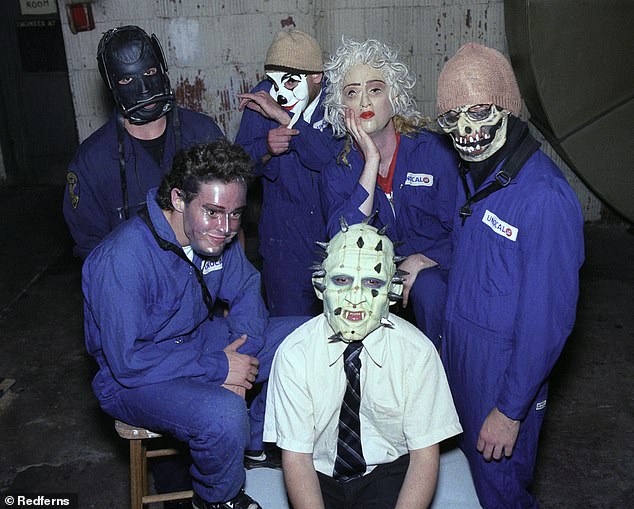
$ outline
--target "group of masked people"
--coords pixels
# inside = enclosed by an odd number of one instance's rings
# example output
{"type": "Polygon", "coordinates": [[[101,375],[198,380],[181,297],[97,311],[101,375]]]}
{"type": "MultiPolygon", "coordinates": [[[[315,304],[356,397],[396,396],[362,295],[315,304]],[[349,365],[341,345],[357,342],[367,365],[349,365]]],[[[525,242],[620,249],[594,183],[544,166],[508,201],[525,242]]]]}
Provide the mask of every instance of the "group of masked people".
{"type": "MultiPolygon", "coordinates": [[[[265,58],[266,78],[250,92],[237,96],[243,115],[234,144],[227,140],[211,117],[176,106],[160,41],[134,25],[106,31],[97,50],[98,68],[117,106],[110,120],[81,144],[68,170],[64,214],[76,244],[75,253],[85,259],[82,278],[86,343],[99,368],[92,385],[103,409],[117,419],[174,436],[188,445],[192,457],[187,478],[194,488],[194,509],[257,509],[261,506],[244,491],[245,468],[272,465],[267,442],[279,446],[289,500],[294,508],[423,508],[432,502],[438,473],[439,442],[455,436],[468,461],[479,501],[483,508],[537,507],[530,491],[540,430],[547,404],[547,379],[573,327],[578,293],[578,272],[583,260],[583,220],[576,196],[555,164],[541,150],[521,117],[522,100],[511,65],[499,51],[474,43],[465,44],[443,67],[437,83],[437,117],[435,126],[418,111],[411,94],[416,79],[394,50],[379,40],[345,40],[325,64],[318,41],[304,32],[290,28],[276,34],[265,58]],[[258,230],[261,271],[254,269],[239,241],[249,182],[256,178],[263,188],[258,230]]],[[[157,490],[168,489],[175,466],[169,463],[154,470],[157,490]]]]}

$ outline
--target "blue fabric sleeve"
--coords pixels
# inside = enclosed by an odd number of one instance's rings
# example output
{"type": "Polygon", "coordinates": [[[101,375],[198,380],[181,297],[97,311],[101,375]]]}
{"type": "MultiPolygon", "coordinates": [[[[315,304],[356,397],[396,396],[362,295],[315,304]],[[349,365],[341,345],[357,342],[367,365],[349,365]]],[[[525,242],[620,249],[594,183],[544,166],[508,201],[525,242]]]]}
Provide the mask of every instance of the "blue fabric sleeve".
{"type": "Polygon", "coordinates": [[[350,168],[336,162],[325,167],[321,174],[320,181],[320,186],[322,190],[322,206],[327,225],[327,232],[330,239],[340,231],[340,218],[344,217],[348,224],[359,224],[366,216],[358,209],[368,196],[368,192],[358,183],[359,175],[350,168]]]}
{"type": "Polygon", "coordinates": [[[74,251],[75,255],[85,259],[92,250],[112,229],[109,217],[109,205],[106,200],[106,196],[112,186],[105,186],[98,181],[99,168],[103,163],[102,158],[108,157],[103,151],[93,152],[84,151],[79,149],[69,166],[63,204],[63,214],[71,234],[76,244],[74,251]],[[74,191],[78,200],[73,208],[68,182],[69,178],[76,179],[74,191]],[[92,156],[98,156],[96,161],[92,156]]]}
{"type": "Polygon", "coordinates": [[[165,303],[153,304],[147,300],[161,289],[149,288],[147,281],[155,277],[151,267],[134,257],[127,257],[124,264],[114,256],[100,256],[95,264],[92,257],[87,260],[83,270],[85,300],[86,340],[89,352],[95,355],[95,350],[101,349],[111,372],[117,382],[126,387],[136,387],[165,381],[180,377],[202,377],[213,382],[222,383],[228,371],[228,360],[222,350],[203,354],[203,338],[194,332],[199,324],[191,322],[181,335],[156,341],[161,329],[160,319],[167,323],[171,316],[179,312],[179,303],[174,303],[174,309],[165,308],[165,303]]]}
{"type": "Polygon", "coordinates": [[[229,305],[229,310],[226,318],[232,341],[246,333],[247,341],[238,352],[254,356],[263,348],[265,339],[264,333],[268,320],[268,313],[261,295],[261,284],[259,272],[250,264],[238,242],[233,242],[223,255],[223,262],[222,281],[218,298],[229,305]]]}
{"type": "Polygon", "coordinates": [[[571,189],[561,186],[535,196],[524,222],[526,231],[518,233],[526,238],[522,250],[522,277],[513,337],[513,351],[505,372],[496,404],[497,408],[508,417],[520,420],[525,417],[531,403],[546,380],[561,352],[574,324],[579,287],[579,269],[583,261],[583,221],[579,204],[571,189]]]}

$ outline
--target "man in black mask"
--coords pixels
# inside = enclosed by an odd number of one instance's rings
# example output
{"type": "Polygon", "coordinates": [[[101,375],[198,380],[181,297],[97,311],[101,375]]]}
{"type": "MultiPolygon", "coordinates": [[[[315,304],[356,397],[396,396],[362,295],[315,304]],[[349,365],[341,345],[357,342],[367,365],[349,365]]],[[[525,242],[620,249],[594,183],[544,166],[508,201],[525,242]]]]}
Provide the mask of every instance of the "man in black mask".
{"type": "Polygon", "coordinates": [[[83,259],[117,225],[138,212],[144,204],[147,191],[160,183],[162,176],[169,170],[176,150],[200,143],[213,141],[224,135],[212,119],[205,115],[177,107],[167,72],[167,66],[160,43],[154,34],[150,35],[137,26],[123,26],[106,31],[99,43],[97,53],[98,68],[105,83],[112,94],[116,108],[110,120],[81,144],[69,168],[63,208],[65,218],[76,244],[74,252],[83,259]]]}
{"type": "Polygon", "coordinates": [[[578,200],[560,170],[541,150],[520,117],[521,97],[511,65],[500,52],[473,42],[462,47],[446,64],[439,77],[437,103],[439,126],[449,135],[461,159],[461,181],[452,236],[453,252],[441,349],[448,379],[464,432],[459,441],[469,461],[480,503],[485,508],[537,507],[536,500],[528,490],[533,477],[539,434],[547,403],[547,379],[574,324],[578,289],[578,272],[583,260],[583,220],[578,200]]]}

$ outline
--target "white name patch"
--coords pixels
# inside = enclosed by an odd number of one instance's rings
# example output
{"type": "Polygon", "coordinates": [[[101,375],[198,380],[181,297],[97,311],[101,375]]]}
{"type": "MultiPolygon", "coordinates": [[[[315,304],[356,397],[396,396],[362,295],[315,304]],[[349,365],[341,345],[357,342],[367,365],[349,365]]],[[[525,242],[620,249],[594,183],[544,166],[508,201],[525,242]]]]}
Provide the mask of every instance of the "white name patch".
{"type": "Polygon", "coordinates": [[[516,241],[518,233],[518,228],[511,225],[502,221],[494,214],[488,210],[486,210],[482,219],[482,222],[489,226],[494,232],[512,241],[516,241]]]}
{"type": "Polygon", "coordinates": [[[434,178],[432,174],[418,173],[414,173],[408,172],[405,181],[405,185],[414,186],[420,186],[429,187],[433,186],[433,182],[434,178]]]}
{"type": "Polygon", "coordinates": [[[319,130],[321,133],[325,129],[327,125],[326,121],[322,119],[322,120],[313,123],[312,128],[315,129],[319,130]]]}
{"type": "Polygon", "coordinates": [[[213,271],[220,270],[223,268],[222,262],[222,258],[221,257],[216,260],[207,260],[203,262],[202,267],[202,272],[204,275],[209,273],[213,271]]]}

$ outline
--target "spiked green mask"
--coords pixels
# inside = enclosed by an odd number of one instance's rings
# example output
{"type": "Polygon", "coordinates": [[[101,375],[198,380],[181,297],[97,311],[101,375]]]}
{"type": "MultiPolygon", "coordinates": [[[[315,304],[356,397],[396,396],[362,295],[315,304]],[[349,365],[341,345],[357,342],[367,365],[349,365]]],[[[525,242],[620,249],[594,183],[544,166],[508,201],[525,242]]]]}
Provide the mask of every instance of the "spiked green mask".
{"type": "Polygon", "coordinates": [[[387,319],[390,305],[400,298],[402,291],[402,279],[396,268],[393,245],[389,238],[367,224],[357,224],[349,226],[342,220],[342,230],[327,244],[320,244],[325,250],[325,258],[321,265],[314,266],[313,283],[318,297],[324,301],[324,313],[335,334],[332,339],[339,339],[348,342],[361,340],[382,325],[392,325],[387,319]]]}

